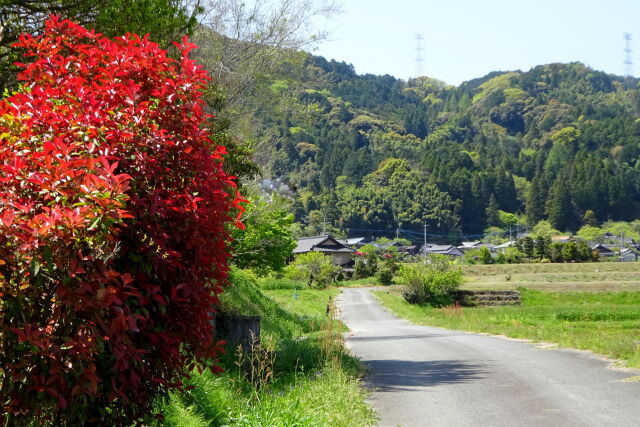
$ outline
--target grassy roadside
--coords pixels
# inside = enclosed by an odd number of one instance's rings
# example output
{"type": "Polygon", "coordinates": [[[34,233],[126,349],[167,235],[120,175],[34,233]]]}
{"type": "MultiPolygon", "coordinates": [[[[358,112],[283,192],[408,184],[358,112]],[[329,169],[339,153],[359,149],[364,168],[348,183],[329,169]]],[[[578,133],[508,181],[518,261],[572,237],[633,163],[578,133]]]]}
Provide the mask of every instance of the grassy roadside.
{"type": "Polygon", "coordinates": [[[452,329],[503,335],[515,338],[524,338],[539,342],[555,343],[562,347],[588,350],[611,358],[623,360],[629,367],[640,367],[640,292],[612,292],[602,293],[580,292],[546,292],[523,289],[522,294],[523,306],[511,307],[462,308],[458,307],[436,308],[408,304],[398,293],[388,290],[373,292],[380,302],[397,315],[414,323],[452,329]]]}
{"type": "Polygon", "coordinates": [[[327,317],[325,313],[329,295],[334,299],[340,289],[312,290],[295,283],[273,281],[259,284],[270,289],[261,289],[251,274],[235,271],[232,278],[234,285],[223,294],[222,300],[225,311],[261,316],[262,346],[255,348],[252,357],[246,352],[230,352],[222,361],[226,373],[217,376],[207,371],[201,374],[195,373],[187,385],[195,386],[192,390],[172,395],[170,401],[161,407],[166,419],[161,425],[181,427],[233,425],[238,426],[363,426],[376,424],[375,414],[365,402],[366,393],[358,379],[359,367],[358,361],[348,355],[342,344],[340,331],[347,329],[338,321],[327,317]],[[297,299],[292,298],[295,286],[297,299]]]}

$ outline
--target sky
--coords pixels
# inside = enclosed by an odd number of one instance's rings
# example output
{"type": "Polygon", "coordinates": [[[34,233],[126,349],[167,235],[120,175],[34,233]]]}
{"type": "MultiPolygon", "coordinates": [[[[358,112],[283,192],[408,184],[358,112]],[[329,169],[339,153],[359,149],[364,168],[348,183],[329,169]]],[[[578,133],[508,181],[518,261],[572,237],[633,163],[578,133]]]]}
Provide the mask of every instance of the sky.
{"type": "Polygon", "coordinates": [[[322,43],[311,53],[353,64],[358,74],[388,74],[404,79],[417,77],[416,56],[416,34],[423,35],[422,74],[455,85],[474,78],[482,77],[492,71],[528,70],[537,65],[558,62],[582,62],[595,69],[619,75],[624,74],[625,46],[623,33],[632,33],[631,58],[634,63],[632,75],[640,77],[640,0],[395,0],[342,0],[343,13],[321,24],[329,33],[329,40],[322,43]]]}

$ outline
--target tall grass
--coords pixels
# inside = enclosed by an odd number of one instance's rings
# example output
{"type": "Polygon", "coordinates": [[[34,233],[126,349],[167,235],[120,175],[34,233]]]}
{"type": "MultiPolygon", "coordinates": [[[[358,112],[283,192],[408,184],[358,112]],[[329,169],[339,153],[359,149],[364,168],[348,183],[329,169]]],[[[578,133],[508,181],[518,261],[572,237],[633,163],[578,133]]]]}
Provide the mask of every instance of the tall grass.
{"type": "Polygon", "coordinates": [[[223,310],[244,314],[262,316],[261,344],[255,339],[251,349],[229,349],[223,361],[225,372],[218,376],[208,371],[194,372],[187,384],[190,390],[172,395],[170,401],[160,407],[165,416],[163,425],[179,427],[190,426],[334,426],[373,425],[376,419],[373,410],[365,403],[366,393],[358,380],[361,365],[344,349],[341,332],[345,326],[335,318],[335,309],[327,316],[326,309],[329,298],[333,301],[339,291],[335,289],[318,291],[304,288],[296,291],[297,300],[293,298],[293,289],[286,284],[280,286],[273,282],[267,285],[271,290],[260,289],[255,278],[240,271],[233,271],[232,277],[233,286],[222,295],[223,310]]]}

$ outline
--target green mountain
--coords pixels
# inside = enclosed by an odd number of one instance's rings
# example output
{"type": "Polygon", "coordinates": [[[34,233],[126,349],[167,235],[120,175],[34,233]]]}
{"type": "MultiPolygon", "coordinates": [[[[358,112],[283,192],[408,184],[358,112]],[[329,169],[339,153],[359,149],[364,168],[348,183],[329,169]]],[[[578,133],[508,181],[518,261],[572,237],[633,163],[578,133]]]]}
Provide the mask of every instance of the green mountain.
{"type": "Polygon", "coordinates": [[[255,158],[267,177],[280,178],[296,191],[296,219],[315,228],[322,222],[354,234],[366,234],[365,230],[422,230],[425,224],[430,234],[480,234],[489,226],[507,227],[504,213],[526,214],[530,225],[544,218],[563,231],[579,229],[588,210],[593,212],[596,221],[636,219],[640,217],[640,80],[605,74],[579,63],[542,65],[525,72],[496,72],[456,87],[425,77],[404,81],[391,76],[357,75],[351,65],[309,55],[304,61],[286,63],[261,80],[243,106],[248,110],[260,105],[250,116],[255,135],[255,158]]]}

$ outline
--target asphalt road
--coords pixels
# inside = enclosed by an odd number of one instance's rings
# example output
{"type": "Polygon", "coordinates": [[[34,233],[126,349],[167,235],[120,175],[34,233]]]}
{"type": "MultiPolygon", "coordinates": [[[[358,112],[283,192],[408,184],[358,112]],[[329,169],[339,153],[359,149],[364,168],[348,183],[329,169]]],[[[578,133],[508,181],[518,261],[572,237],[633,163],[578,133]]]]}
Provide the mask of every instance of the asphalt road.
{"type": "Polygon", "coordinates": [[[371,369],[366,379],[372,390],[371,402],[381,417],[381,426],[640,426],[640,381],[624,381],[640,372],[610,368],[609,363],[585,352],[541,348],[527,342],[411,324],[394,316],[382,308],[366,288],[344,290],[338,301],[343,319],[351,330],[347,335],[347,347],[371,369]]]}

